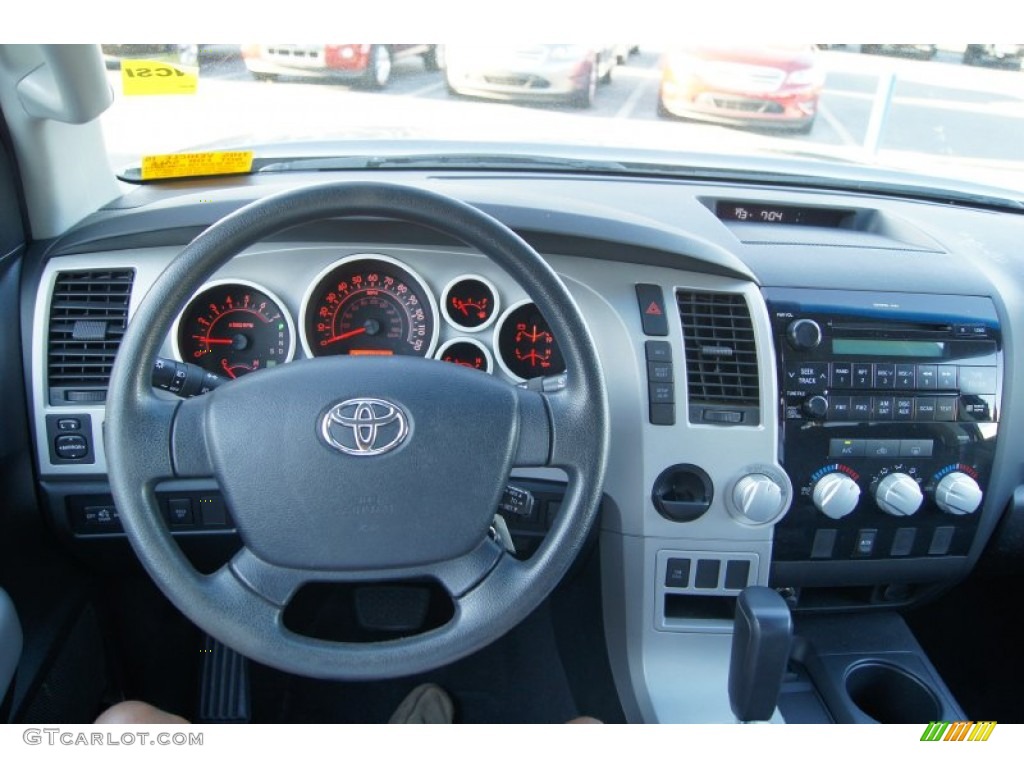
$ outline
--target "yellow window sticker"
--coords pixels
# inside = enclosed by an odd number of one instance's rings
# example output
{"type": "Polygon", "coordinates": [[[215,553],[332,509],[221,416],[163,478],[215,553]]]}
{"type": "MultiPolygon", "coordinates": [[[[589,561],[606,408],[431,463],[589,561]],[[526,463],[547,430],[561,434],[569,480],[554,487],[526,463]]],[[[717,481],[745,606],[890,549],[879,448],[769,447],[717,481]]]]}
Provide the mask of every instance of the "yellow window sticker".
{"type": "Polygon", "coordinates": [[[143,156],[142,161],[141,174],[143,180],[247,173],[251,170],[254,152],[250,151],[222,151],[143,156]]]}
{"type": "Polygon", "coordinates": [[[182,95],[195,94],[198,86],[198,67],[190,67],[153,60],[121,60],[121,77],[124,96],[149,95],[182,95]]]}

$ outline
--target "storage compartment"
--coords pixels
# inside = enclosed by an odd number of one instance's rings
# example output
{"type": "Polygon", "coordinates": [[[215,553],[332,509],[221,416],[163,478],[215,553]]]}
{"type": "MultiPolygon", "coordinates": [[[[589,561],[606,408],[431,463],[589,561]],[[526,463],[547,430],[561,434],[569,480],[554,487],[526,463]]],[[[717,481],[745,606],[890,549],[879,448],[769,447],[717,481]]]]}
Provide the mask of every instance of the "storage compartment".
{"type": "Polygon", "coordinates": [[[854,705],[874,721],[887,724],[903,724],[927,722],[940,719],[941,709],[934,693],[919,678],[903,669],[886,663],[872,660],[854,665],[847,674],[845,682],[847,694],[854,705]]]}

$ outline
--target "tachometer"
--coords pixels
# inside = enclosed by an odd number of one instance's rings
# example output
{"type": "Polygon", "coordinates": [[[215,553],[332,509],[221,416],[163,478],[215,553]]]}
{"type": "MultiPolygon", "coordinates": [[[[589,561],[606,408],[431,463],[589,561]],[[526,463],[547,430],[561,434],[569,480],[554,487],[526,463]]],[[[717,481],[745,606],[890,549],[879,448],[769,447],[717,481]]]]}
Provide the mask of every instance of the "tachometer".
{"type": "Polygon", "coordinates": [[[377,254],[366,254],[346,258],[325,270],[315,281],[303,304],[303,345],[311,356],[342,355],[431,355],[438,337],[436,302],[419,277],[403,264],[389,257],[377,254]]]}
{"type": "Polygon", "coordinates": [[[210,283],[194,296],[179,317],[172,334],[175,354],[181,361],[194,363],[211,372],[232,378],[290,361],[294,354],[295,343],[294,324],[280,300],[266,289],[243,280],[226,280],[210,283]]]}

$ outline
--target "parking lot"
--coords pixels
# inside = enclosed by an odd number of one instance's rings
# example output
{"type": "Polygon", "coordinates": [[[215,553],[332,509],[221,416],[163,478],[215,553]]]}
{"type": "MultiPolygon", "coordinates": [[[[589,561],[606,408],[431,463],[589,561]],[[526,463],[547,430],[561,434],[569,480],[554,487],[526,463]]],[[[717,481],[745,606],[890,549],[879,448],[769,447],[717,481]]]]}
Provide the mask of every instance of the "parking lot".
{"type": "MultiPolygon", "coordinates": [[[[115,163],[137,165],[140,154],[193,148],[207,139],[212,113],[225,144],[246,146],[252,133],[287,140],[327,134],[346,139],[447,139],[491,141],[544,141],[554,125],[563,137],[566,129],[583,143],[731,152],[764,147],[814,154],[839,155],[852,160],[911,166],[955,163],[973,178],[1021,187],[1024,154],[1024,72],[962,65],[959,52],[943,50],[931,61],[862,54],[845,49],[818,52],[826,77],[817,120],[809,135],[799,136],[729,128],[659,117],[656,110],[662,52],[641,45],[639,52],[614,70],[611,83],[600,87],[592,108],[493,102],[454,96],[447,93],[443,73],[427,71],[417,59],[396,62],[392,79],[385,92],[370,92],[345,84],[313,79],[286,78],[276,82],[256,82],[249,74],[239,56],[219,53],[203,61],[198,94],[188,96],[119,98],[104,127],[115,163]],[[864,148],[872,111],[885,105],[876,92],[889,74],[895,77],[887,117],[875,152],[864,148]],[[317,99],[308,99],[310,89],[316,89],[317,99]],[[981,116],[986,130],[977,130],[981,116]]],[[[110,72],[117,91],[117,71],[110,72]]]]}

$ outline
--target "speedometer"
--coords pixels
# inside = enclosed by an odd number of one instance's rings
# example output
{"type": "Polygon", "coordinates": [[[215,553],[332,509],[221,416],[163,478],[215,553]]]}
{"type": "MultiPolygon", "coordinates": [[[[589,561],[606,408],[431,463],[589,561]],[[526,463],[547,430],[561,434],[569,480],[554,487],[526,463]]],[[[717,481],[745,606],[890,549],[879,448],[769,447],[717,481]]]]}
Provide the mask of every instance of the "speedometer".
{"type": "Polygon", "coordinates": [[[436,302],[420,277],[401,262],[381,254],[362,254],[344,259],[331,266],[318,276],[303,303],[303,344],[309,356],[346,355],[403,355],[426,356],[433,352],[438,334],[436,302]]]}

